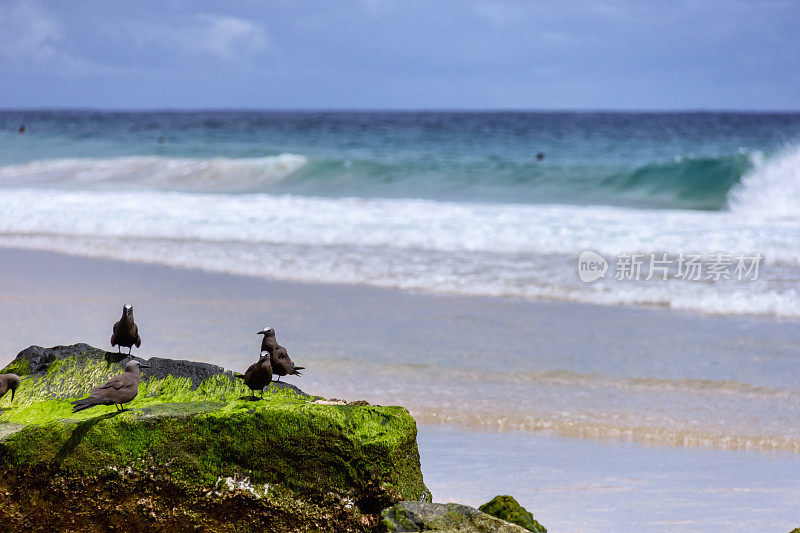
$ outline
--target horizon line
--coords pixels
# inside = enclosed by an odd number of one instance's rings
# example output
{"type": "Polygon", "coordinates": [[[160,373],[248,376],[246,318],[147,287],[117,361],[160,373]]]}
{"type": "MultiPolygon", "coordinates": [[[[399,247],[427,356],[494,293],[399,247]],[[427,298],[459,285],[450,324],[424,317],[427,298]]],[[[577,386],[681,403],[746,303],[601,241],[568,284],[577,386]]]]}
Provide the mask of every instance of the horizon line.
{"type": "Polygon", "coordinates": [[[800,114],[800,109],[781,109],[691,108],[533,108],[439,108],[432,107],[408,108],[307,107],[265,108],[245,107],[135,107],[131,108],[119,107],[68,107],[64,106],[38,107],[0,107],[0,113],[21,112],[46,112],[50,111],[61,112],[73,111],[82,112],[137,113],[184,113],[207,112],[251,112],[274,113],[433,113],[522,113],[555,114],[559,113],[656,114],[800,114]]]}

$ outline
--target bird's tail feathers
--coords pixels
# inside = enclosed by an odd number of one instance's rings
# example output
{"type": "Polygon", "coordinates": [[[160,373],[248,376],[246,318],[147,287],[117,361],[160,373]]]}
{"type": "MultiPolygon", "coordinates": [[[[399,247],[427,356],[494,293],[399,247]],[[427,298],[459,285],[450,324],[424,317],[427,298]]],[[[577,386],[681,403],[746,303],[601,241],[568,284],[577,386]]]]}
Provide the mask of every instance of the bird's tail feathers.
{"type": "Polygon", "coordinates": [[[72,403],[74,406],[72,412],[77,412],[100,404],[96,399],[90,396],[90,397],[85,398],[74,401],[72,403]]]}

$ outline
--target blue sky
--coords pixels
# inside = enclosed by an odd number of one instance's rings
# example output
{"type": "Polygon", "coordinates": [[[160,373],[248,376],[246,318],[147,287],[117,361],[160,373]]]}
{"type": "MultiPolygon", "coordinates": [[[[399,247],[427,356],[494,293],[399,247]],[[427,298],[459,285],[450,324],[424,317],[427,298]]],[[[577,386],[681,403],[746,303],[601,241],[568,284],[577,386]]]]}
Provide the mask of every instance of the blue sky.
{"type": "Polygon", "coordinates": [[[409,1],[370,0],[248,1],[32,1],[0,0],[0,108],[45,107],[140,109],[145,108],[384,109],[678,109],[800,110],[800,1],[619,1],[550,2],[483,0],[431,0],[409,1]]]}

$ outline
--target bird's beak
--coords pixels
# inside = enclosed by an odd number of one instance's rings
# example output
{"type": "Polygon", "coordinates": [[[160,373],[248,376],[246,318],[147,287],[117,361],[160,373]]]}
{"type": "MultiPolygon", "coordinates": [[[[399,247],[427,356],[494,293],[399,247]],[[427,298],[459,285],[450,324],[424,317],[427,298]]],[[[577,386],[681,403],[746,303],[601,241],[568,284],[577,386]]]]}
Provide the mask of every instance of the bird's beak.
{"type": "Polygon", "coordinates": [[[262,330],[257,333],[258,334],[266,334],[267,332],[267,330],[262,330]]]}
{"type": "Polygon", "coordinates": [[[140,368],[150,368],[150,365],[146,365],[140,364],[140,368]]]}
{"type": "Polygon", "coordinates": [[[11,389],[11,401],[13,404],[15,392],[15,389],[11,389]]]}

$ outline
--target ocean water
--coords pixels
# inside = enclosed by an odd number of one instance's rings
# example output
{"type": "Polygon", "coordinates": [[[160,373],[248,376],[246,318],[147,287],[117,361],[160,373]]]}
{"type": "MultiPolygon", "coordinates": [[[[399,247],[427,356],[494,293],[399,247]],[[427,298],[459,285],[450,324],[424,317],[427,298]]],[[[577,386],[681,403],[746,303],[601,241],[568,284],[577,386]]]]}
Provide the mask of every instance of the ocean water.
{"type": "Polygon", "coordinates": [[[794,526],[800,435],[800,359],[800,114],[430,113],[284,113],[250,112],[125,113],[0,111],[0,246],[124,260],[128,264],[51,256],[37,251],[10,251],[0,255],[0,310],[6,330],[0,341],[5,362],[29,343],[106,342],[122,293],[133,294],[144,341],[141,354],[210,361],[244,370],[257,350],[257,330],[269,320],[296,361],[310,369],[294,383],[319,395],[406,405],[419,423],[423,470],[436,498],[478,505],[499,492],[512,492],[553,530],[708,531],[787,530],[794,526]],[[588,250],[607,263],[605,276],[589,282],[578,258],[588,250]],[[739,259],[758,258],[758,275],[752,270],[736,271],[739,259]],[[642,263],[639,275],[622,267],[634,256],[642,263]],[[701,273],[686,277],[692,257],[701,273]]]}
{"type": "Polygon", "coordinates": [[[0,245],[166,264],[294,281],[362,284],[436,293],[546,299],[614,305],[647,305],[709,313],[799,318],[800,310],[800,114],[451,113],[179,112],[128,113],[7,111],[0,113],[0,245]],[[606,276],[588,283],[578,275],[578,257],[590,249],[607,263],[606,276]],[[681,263],[692,256],[700,266],[697,275],[687,277],[681,263]],[[642,271],[626,270],[625,261],[634,256],[642,271]]]}

